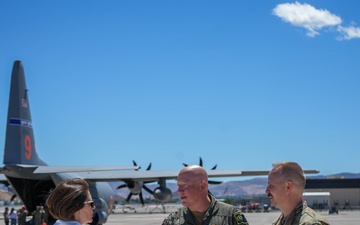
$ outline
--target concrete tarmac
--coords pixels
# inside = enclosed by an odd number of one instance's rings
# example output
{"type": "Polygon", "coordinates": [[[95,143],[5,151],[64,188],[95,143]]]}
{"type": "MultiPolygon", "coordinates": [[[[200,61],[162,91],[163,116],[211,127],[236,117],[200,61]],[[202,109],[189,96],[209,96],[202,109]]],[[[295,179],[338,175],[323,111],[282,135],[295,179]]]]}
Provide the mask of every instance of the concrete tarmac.
{"type": "MultiPolygon", "coordinates": [[[[106,225],[160,225],[164,219],[170,212],[174,211],[182,205],[179,204],[165,204],[164,206],[160,205],[149,205],[142,207],[139,205],[129,205],[117,206],[113,213],[109,216],[106,225]]],[[[318,211],[322,216],[327,219],[330,224],[353,225],[360,225],[360,210],[354,210],[352,211],[339,211],[339,214],[333,214],[329,215],[328,211],[318,211]]],[[[248,212],[244,214],[248,221],[250,225],[270,225],[281,213],[277,210],[273,211],[267,212],[248,212]]],[[[3,213],[3,207],[0,206],[0,212],[3,213]]],[[[1,218],[0,222],[4,222],[3,221],[2,215],[1,218]]],[[[31,215],[28,219],[31,219],[31,215]]],[[[14,208],[17,209],[16,205],[14,208]]],[[[14,206],[9,206],[10,208],[14,206]]]]}
{"type": "MultiPolygon", "coordinates": [[[[160,225],[166,216],[172,211],[176,210],[181,205],[165,205],[164,208],[157,206],[148,206],[142,207],[127,205],[128,207],[118,207],[110,216],[106,224],[109,225],[160,225]],[[165,209],[165,213],[161,210],[161,209],[165,209]]],[[[354,225],[360,225],[360,211],[356,210],[352,211],[339,211],[339,214],[331,214],[329,215],[328,211],[319,211],[318,213],[328,220],[329,224],[354,225]]],[[[276,210],[275,211],[265,212],[260,212],[244,213],[250,225],[271,225],[274,220],[277,219],[280,214],[280,211],[276,210]]]]}

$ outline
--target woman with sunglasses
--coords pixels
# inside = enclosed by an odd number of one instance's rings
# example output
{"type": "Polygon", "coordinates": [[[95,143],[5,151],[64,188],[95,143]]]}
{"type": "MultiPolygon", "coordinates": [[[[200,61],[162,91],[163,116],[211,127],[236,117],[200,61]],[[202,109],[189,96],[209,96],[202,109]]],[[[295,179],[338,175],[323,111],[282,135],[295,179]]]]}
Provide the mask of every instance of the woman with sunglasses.
{"type": "Polygon", "coordinates": [[[95,206],[90,193],[88,183],[84,180],[79,178],[75,178],[66,180],[59,184],[55,189],[51,190],[46,201],[46,204],[51,215],[57,220],[54,225],[76,225],[90,223],[92,222],[93,212],[95,206]]]}

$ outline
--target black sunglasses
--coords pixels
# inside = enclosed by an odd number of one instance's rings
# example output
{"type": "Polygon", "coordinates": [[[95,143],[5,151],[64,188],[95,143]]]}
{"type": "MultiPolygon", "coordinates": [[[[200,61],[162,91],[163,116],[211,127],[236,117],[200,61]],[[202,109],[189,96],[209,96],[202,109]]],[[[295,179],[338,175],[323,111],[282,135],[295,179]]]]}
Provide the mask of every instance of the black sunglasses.
{"type": "Polygon", "coordinates": [[[91,208],[94,208],[95,205],[93,200],[88,201],[84,202],[84,204],[90,204],[91,208]]]}

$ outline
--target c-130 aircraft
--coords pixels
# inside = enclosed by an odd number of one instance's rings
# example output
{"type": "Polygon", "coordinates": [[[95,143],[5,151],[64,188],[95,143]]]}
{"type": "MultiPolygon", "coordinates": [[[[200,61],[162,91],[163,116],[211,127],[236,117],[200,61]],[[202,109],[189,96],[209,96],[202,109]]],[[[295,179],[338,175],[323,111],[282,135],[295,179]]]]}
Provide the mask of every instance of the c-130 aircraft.
{"type": "MultiPolygon", "coordinates": [[[[25,79],[24,70],[21,60],[16,60],[13,65],[11,79],[10,94],[6,127],[5,145],[3,162],[4,166],[0,168],[0,182],[11,186],[15,192],[30,212],[34,211],[38,205],[44,205],[48,192],[65,179],[78,177],[86,180],[90,187],[90,192],[96,206],[94,213],[92,225],[101,224],[105,223],[114,206],[114,198],[115,192],[108,182],[115,182],[122,181],[128,184],[132,184],[127,186],[133,194],[138,194],[139,190],[143,187],[143,183],[151,182],[158,182],[159,186],[155,188],[152,192],[155,199],[161,201],[166,201],[172,197],[172,193],[170,189],[166,187],[166,180],[171,179],[176,179],[179,171],[140,171],[138,166],[110,166],[98,167],[90,166],[86,167],[82,166],[48,166],[38,155],[35,148],[35,142],[30,111],[29,97],[25,79]]],[[[267,175],[269,171],[262,170],[256,171],[224,170],[207,170],[209,178],[214,177],[227,177],[248,176],[267,175]]],[[[306,170],[305,173],[320,173],[316,170],[306,170]]],[[[52,224],[54,220],[50,214],[48,224],[52,224]]]]}

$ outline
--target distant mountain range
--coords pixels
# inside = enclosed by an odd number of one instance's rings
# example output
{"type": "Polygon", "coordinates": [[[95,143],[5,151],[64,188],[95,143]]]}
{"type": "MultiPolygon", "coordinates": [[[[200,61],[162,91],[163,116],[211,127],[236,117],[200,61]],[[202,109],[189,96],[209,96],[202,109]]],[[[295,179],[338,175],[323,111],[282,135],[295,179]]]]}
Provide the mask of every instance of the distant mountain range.
{"type": "Polygon", "coordinates": [[[340,174],[329,175],[323,176],[325,175],[316,175],[307,177],[307,179],[336,179],[334,178],[339,179],[349,179],[360,178],[360,173],[338,173],[340,174]]]}
{"type": "MultiPolygon", "coordinates": [[[[267,177],[263,178],[255,178],[247,180],[237,181],[231,181],[225,182],[221,184],[215,185],[209,185],[209,191],[214,195],[218,197],[223,197],[246,196],[256,196],[265,194],[265,190],[267,186],[267,177]]],[[[348,178],[360,178],[360,173],[338,173],[340,174],[328,175],[325,176],[323,175],[307,176],[307,179],[326,179],[343,178],[341,179],[348,178]]],[[[116,191],[122,198],[126,199],[130,191],[126,188],[121,189],[116,191]]],[[[171,189],[174,196],[177,196],[177,187],[176,183],[172,182],[168,182],[167,187],[171,189]]],[[[144,198],[153,198],[150,194],[143,189],[143,194],[144,198]]],[[[146,186],[153,190],[155,188],[158,186],[155,182],[154,184],[147,184],[146,186]]],[[[117,186],[123,183],[121,182],[117,182],[115,183],[111,183],[115,190],[117,186]]],[[[133,198],[137,198],[137,196],[133,196],[133,198]]]]}

